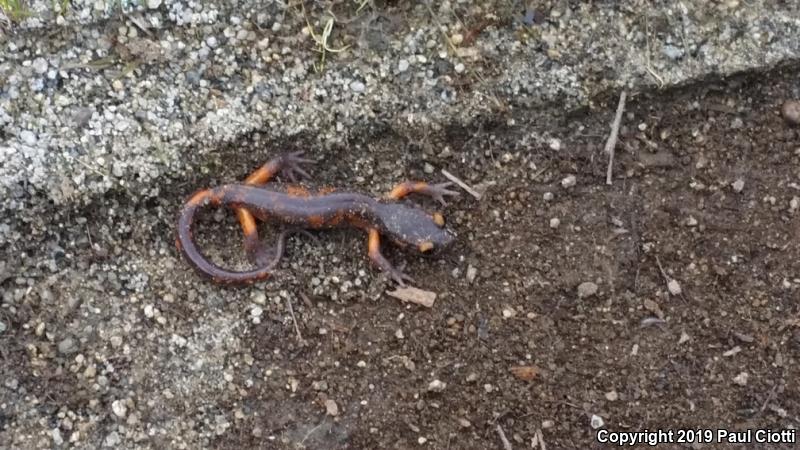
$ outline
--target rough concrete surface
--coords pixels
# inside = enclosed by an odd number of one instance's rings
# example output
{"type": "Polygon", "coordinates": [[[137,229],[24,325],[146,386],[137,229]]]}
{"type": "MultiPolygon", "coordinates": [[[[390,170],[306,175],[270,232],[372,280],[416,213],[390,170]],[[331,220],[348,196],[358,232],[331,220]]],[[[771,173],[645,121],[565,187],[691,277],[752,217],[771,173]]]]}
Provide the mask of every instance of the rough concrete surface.
{"type": "MultiPolygon", "coordinates": [[[[782,101],[800,97],[796,63],[800,50],[800,4],[774,1],[486,2],[294,2],[32,1],[0,18],[0,424],[0,448],[501,448],[503,434],[513,448],[564,448],[592,446],[595,428],[624,429],[737,426],[798,427],[798,323],[798,131],[779,116],[782,101]],[[200,187],[236,181],[277,153],[300,150],[317,161],[313,181],[379,195],[404,178],[441,181],[440,168],[453,172],[484,195],[479,201],[466,194],[444,209],[460,240],[449,253],[429,259],[387,249],[387,255],[439,297],[431,309],[402,304],[384,293],[392,284],[365,260],[363,236],[347,230],[291,239],[289,253],[273,279],[246,289],[224,289],[197,278],[174,248],[174,219],[185,197],[200,187]],[[613,187],[606,187],[604,146],[618,91],[629,91],[613,187]]],[[[198,240],[215,260],[245,265],[232,215],[220,210],[203,219],[198,240]]]]}

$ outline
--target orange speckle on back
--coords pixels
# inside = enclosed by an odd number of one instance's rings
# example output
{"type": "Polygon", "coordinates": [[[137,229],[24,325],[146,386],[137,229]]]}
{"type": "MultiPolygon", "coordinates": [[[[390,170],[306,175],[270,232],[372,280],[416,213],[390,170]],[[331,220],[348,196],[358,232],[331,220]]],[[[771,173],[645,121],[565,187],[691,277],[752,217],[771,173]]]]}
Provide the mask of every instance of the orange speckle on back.
{"type": "Polygon", "coordinates": [[[328,225],[329,225],[333,227],[337,226],[344,220],[345,216],[343,212],[339,211],[337,211],[328,221],[328,225]]]}
{"type": "Polygon", "coordinates": [[[287,187],[287,194],[291,196],[300,197],[310,197],[310,191],[304,187],[296,185],[291,185],[287,187]]]}
{"type": "Polygon", "coordinates": [[[201,205],[204,200],[209,196],[210,190],[206,189],[207,190],[202,190],[196,193],[189,199],[187,203],[192,206],[196,206],[201,205]]]}
{"type": "Polygon", "coordinates": [[[309,226],[313,228],[321,228],[325,223],[324,217],[323,217],[319,215],[312,215],[307,218],[307,219],[309,226]]]}

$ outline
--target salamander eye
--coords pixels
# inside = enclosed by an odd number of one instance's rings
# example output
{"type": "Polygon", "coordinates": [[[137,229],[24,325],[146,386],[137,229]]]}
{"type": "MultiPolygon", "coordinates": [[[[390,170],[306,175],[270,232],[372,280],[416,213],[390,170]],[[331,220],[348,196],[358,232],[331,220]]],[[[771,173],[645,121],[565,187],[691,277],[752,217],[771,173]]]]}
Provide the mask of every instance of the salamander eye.
{"type": "Polygon", "coordinates": [[[445,223],[445,219],[444,219],[443,215],[437,212],[432,215],[433,220],[436,225],[440,227],[444,227],[445,223]]]}
{"type": "Polygon", "coordinates": [[[434,244],[433,243],[429,241],[425,241],[425,242],[420,243],[418,247],[420,251],[420,252],[424,253],[429,251],[433,249],[434,248],[434,244]]]}

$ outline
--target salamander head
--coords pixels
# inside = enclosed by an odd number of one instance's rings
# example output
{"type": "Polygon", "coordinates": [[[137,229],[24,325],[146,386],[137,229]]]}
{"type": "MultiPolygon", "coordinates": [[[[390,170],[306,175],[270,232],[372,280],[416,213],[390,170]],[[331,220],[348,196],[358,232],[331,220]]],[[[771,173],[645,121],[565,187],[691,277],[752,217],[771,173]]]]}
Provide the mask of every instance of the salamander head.
{"type": "Polygon", "coordinates": [[[396,244],[405,247],[412,247],[423,253],[430,253],[448,246],[455,240],[455,234],[451,231],[446,229],[443,216],[438,213],[430,214],[419,208],[401,203],[385,203],[378,206],[377,211],[384,226],[383,232],[396,244]]]}

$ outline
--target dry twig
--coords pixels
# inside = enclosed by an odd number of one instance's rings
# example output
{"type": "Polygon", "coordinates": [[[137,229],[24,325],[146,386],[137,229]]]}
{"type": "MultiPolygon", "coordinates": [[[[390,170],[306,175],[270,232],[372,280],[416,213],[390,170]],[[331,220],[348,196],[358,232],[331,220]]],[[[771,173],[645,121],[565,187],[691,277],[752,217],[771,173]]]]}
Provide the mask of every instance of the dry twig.
{"type": "Polygon", "coordinates": [[[433,292],[420,289],[410,286],[405,287],[400,287],[393,291],[388,291],[387,294],[402,301],[416,304],[430,308],[434,304],[437,294],[433,292]]]}
{"type": "Polygon", "coordinates": [[[441,170],[443,175],[451,181],[456,184],[463,189],[468,193],[478,200],[482,199],[481,198],[481,194],[475,190],[451,173],[444,169],[441,170]]]}
{"type": "Polygon", "coordinates": [[[497,424],[496,429],[499,436],[503,445],[503,449],[506,450],[512,450],[512,447],[505,434],[500,424],[497,424]]]}
{"type": "Polygon", "coordinates": [[[609,161],[607,170],[606,185],[612,185],[613,169],[613,164],[615,148],[618,139],[618,135],[622,116],[624,109],[627,93],[623,90],[620,94],[619,101],[614,120],[611,125],[611,131],[605,146],[605,151],[609,156],[609,161]]]}
{"type": "Polygon", "coordinates": [[[290,298],[287,298],[286,300],[290,314],[291,317],[293,321],[294,326],[298,339],[301,343],[305,341],[304,340],[303,338],[296,319],[293,309],[292,303],[290,298]]]}

